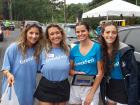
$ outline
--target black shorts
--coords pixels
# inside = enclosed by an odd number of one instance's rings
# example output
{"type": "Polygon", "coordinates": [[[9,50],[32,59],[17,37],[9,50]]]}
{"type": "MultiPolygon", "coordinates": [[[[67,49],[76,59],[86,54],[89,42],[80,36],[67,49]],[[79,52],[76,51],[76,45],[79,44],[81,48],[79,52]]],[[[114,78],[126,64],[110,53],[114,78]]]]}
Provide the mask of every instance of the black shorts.
{"type": "Polygon", "coordinates": [[[48,80],[44,77],[42,77],[37,88],[36,93],[35,91],[34,97],[36,97],[39,101],[46,102],[53,102],[51,103],[60,102],[65,102],[69,100],[70,94],[70,85],[68,79],[58,82],[59,81],[54,82],[56,81],[50,81],[48,80]]]}
{"type": "Polygon", "coordinates": [[[124,81],[122,80],[111,79],[109,82],[109,84],[107,84],[107,93],[106,94],[108,98],[112,100],[123,104],[127,104],[128,100],[127,97],[127,93],[125,89],[124,81]]]}

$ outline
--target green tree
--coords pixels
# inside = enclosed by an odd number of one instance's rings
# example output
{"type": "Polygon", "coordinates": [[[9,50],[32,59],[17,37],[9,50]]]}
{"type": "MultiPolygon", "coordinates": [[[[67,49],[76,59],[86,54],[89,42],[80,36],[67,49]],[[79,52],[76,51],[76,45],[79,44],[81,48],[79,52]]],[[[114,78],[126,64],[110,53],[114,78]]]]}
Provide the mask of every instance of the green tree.
{"type": "Polygon", "coordinates": [[[95,8],[108,2],[112,0],[93,0],[89,3],[88,4],[89,10],[95,8]]]}
{"type": "Polygon", "coordinates": [[[51,18],[52,22],[56,22],[61,21],[62,22],[63,21],[64,23],[63,12],[64,2],[62,1],[56,0],[52,0],[50,1],[50,5],[51,9],[50,7],[51,13],[51,18]]]}
{"type": "Polygon", "coordinates": [[[131,3],[132,3],[136,5],[136,4],[139,5],[140,5],[140,0],[124,0],[131,3]]]}
{"type": "Polygon", "coordinates": [[[47,19],[48,21],[50,17],[48,16],[50,15],[49,4],[50,1],[48,0],[30,0],[26,1],[22,0],[12,0],[13,2],[13,15],[15,20],[23,20],[27,19],[30,20],[34,20],[45,21],[47,17],[47,19]]]}
{"type": "Polygon", "coordinates": [[[12,0],[13,6],[12,4],[13,8],[12,10],[14,20],[37,20],[43,22],[49,22],[53,20],[53,17],[55,21],[62,20],[63,12],[63,3],[62,1],[54,0],[25,0],[27,1],[23,0],[12,0]]]}
{"type": "Polygon", "coordinates": [[[2,8],[3,4],[2,6],[2,0],[0,0],[0,21],[2,18],[3,11],[2,13],[3,10],[3,6],[2,8]]]}
{"type": "Polygon", "coordinates": [[[78,3],[80,4],[71,4],[67,6],[66,13],[67,22],[76,22],[76,18],[79,18],[80,19],[82,15],[83,12],[86,11],[87,11],[87,6],[88,5],[84,4],[78,3]]]}

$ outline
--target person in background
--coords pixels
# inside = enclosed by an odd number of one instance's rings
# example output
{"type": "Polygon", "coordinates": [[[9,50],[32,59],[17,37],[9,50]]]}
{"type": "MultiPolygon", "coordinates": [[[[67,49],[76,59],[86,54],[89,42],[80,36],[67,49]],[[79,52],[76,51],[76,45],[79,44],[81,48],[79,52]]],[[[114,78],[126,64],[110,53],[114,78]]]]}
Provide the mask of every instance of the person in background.
{"type": "Polygon", "coordinates": [[[102,34],[102,28],[104,27],[105,23],[106,22],[100,22],[98,27],[96,28],[95,32],[98,37],[102,34]]]}
{"type": "Polygon", "coordinates": [[[84,22],[79,22],[78,24],[77,22],[75,29],[77,37],[80,42],[80,43],[73,47],[70,52],[70,62],[71,66],[70,75],[73,76],[77,74],[81,74],[86,75],[96,76],[96,77],[94,81],[93,85],[89,86],[78,86],[72,85],[71,87],[69,104],[76,105],[98,105],[99,99],[99,93],[100,87],[99,86],[104,74],[103,67],[102,57],[101,46],[99,43],[95,42],[90,40],[89,36],[90,28],[88,24],[84,22]]]}
{"type": "Polygon", "coordinates": [[[5,20],[5,25],[4,23],[5,27],[5,35],[9,36],[10,34],[10,24],[11,24],[9,20],[5,20]]]}
{"type": "Polygon", "coordinates": [[[46,32],[46,48],[44,52],[44,58],[42,67],[41,71],[42,75],[42,77],[40,81],[36,91],[34,95],[39,101],[39,105],[66,105],[68,100],[69,100],[70,90],[70,85],[68,79],[70,67],[69,58],[69,49],[66,43],[66,36],[63,29],[58,25],[54,24],[51,24],[47,27],[46,32]]]}
{"type": "Polygon", "coordinates": [[[101,42],[103,51],[103,60],[105,64],[105,77],[102,82],[101,85],[101,91],[103,99],[103,100],[106,99],[106,105],[138,105],[138,74],[137,76],[138,72],[137,65],[134,54],[134,48],[125,44],[119,42],[119,39],[117,27],[112,23],[106,23],[102,31],[102,34],[99,40],[101,42]]]}
{"type": "Polygon", "coordinates": [[[2,69],[1,71],[3,72],[4,76],[2,82],[2,92],[4,92],[7,85],[7,84],[11,85],[9,86],[14,85],[15,91],[20,105],[33,105],[34,103],[33,95],[35,91],[36,87],[36,75],[37,71],[40,67],[40,60],[41,62],[40,56],[43,46],[43,32],[41,27],[37,24],[30,24],[29,26],[24,29],[20,36],[18,40],[10,45],[7,49],[5,53],[4,58],[2,69]]]}

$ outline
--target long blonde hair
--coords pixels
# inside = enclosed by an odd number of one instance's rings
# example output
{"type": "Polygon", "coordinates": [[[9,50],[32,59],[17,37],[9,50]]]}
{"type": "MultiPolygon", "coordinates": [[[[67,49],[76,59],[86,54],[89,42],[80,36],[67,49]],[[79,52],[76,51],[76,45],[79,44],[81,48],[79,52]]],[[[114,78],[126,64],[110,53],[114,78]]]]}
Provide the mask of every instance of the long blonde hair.
{"type": "Polygon", "coordinates": [[[69,54],[69,50],[68,46],[66,42],[66,35],[64,31],[59,25],[55,24],[50,24],[47,28],[45,34],[46,39],[45,37],[46,41],[46,49],[47,53],[51,51],[52,47],[52,44],[49,38],[49,35],[48,30],[53,27],[55,27],[61,32],[62,36],[62,41],[60,42],[60,46],[64,51],[66,54],[67,56],[69,54]]]}
{"type": "Polygon", "coordinates": [[[21,33],[21,34],[18,39],[17,41],[18,45],[18,46],[21,50],[23,56],[25,59],[26,53],[26,52],[29,47],[27,43],[27,33],[31,28],[36,27],[39,31],[39,39],[33,46],[34,50],[35,48],[34,55],[34,56],[38,62],[39,56],[40,54],[44,45],[43,44],[44,40],[43,35],[43,31],[41,27],[36,24],[35,24],[30,25],[29,23],[29,25],[25,27],[21,33]]]}

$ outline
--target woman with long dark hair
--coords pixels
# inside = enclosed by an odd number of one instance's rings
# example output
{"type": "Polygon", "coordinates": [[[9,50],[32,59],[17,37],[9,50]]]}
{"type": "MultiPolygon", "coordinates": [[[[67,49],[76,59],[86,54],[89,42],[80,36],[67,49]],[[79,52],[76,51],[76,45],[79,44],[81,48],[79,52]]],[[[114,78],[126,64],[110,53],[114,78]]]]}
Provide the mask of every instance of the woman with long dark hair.
{"type": "Polygon", "coordinates": [[[119,42],[118,30],[116,26],[112,23],[106,23],[102,30],[102,34],[100,37],[99,41],[100,41],[102,45],[103,55],[103,60],[105,64],[105,77],[102,82],[101,87],[101,92],[103,96],[103,99],[106,98],[107,105],[137,105],[138,98],[137,89],[138,91],[138,86],[137,79],[138,81],[137,74],[137,64],[134,55],[134,48],[125,44],[119,42]]]}
{"type": "Polygon", "coordinates": [[[85,22],[79,22],[78,24],[77,22],[75,29],[77,37],[80,43],[75,46],[71,49],[70,56],[70,62],[71,66],[70,75],[74,77],[75,76],[77,75],[76,79],[77,77],[78,79],[78,73],[81,78],[73,81],[78,81],[80,82],[76,84],[71,86],[70,99],[69,103],[75,105],[98,105],[99,100],[99,96],[100,88],[99,86],[103,76],[104,71],[103,70],[102,54],[101,50],[101,46],[99,43],[92,41],[89,37],[90,29],[89,25],[85,22]],[[94,80],[89,80],[89,78],[94,78],[94,80]],[[85,81],[85,85],[84,83],[85,81]],[[79,86],[76,86],[77,85],[79,86]]]}

